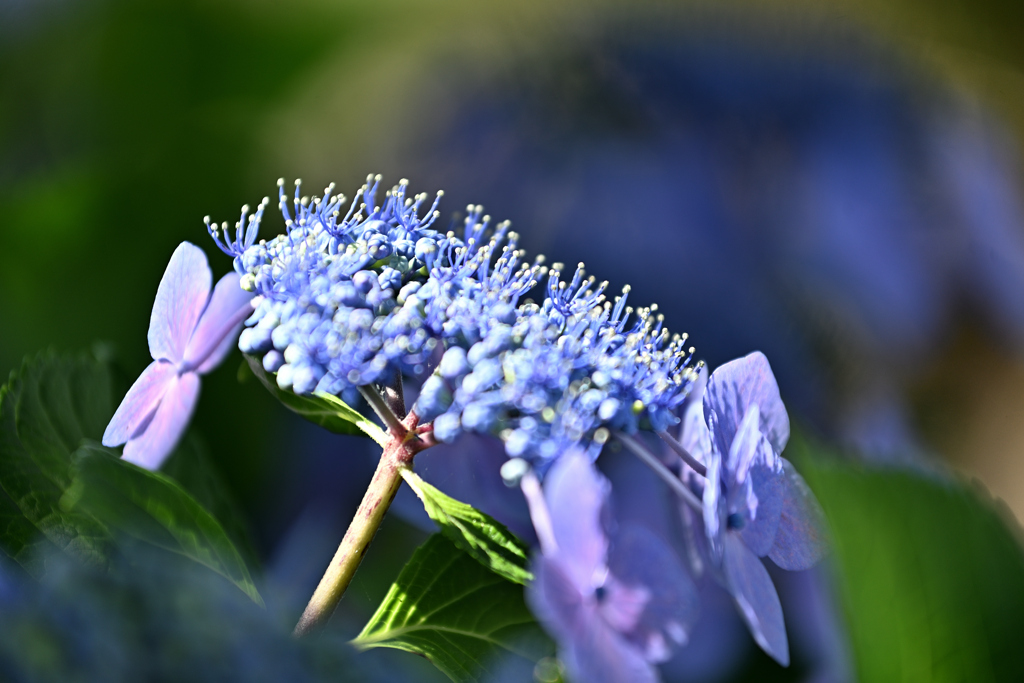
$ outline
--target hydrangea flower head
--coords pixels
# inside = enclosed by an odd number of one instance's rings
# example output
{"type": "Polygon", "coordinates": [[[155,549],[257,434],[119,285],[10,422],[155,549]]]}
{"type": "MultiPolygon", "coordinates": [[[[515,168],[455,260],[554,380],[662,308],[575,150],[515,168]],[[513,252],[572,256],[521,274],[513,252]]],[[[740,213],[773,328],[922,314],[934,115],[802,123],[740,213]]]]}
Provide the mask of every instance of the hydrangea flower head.
{"type": "Polygon", "coordinates": [[[110,448],[124,443],[123,458],[148,469],[157,469],[175,446],[188,423],[198,397],[200,376],[217,366],[231,349],[243,320],[252,313],[252,295],[239,287],[239,275],[231,272],[219,280],[211,293],[212,274],[202,249],[183,241],[173,253],[158,288],[151,316],[148,338],[152,362],[130,388],[104,432],[102,443],[110,448]]]}
{"type": "MultiPolygon", "coordinates": [[[[826,549],[819,507],[806,484],[789,462],[780,456],[789,438],[789,420],[768,361],[759,351],[719,367],[708,379],[702,404],[694,401],[687,406],[684,416],[683,445],[707,466],[707,477],[702,489],[703,521],[708,557],[717,577],[731,593],[754,638],[767,653],[785,666],[789,660],[788,645],[782,611],[775,588],[760,558],[767,556],[785,570],[809,569],[823,557],[826,549]]],[[[683,475],[691,486],[699,485],[697,477],[683,475]]]]}
{"type": "Polygon", "coordinates": [[[676,558],[656,536],[637,526],[616,530],[611,543],[602,523],[610,486],[583,451],[575,449],[561,456],[546,475],[543,496],[527,493],[542,549],[532,565],[536,580],[527,587],[527,599],[535,615],[559,643],[559,657],[566,664],[572,680],[613,683],[621,681],[652,682],[659,680],[654,664],[669,659],[672,646],[683,644],[697,615],[696,589],[676,558]]]}
{"type": "Polygon", "coordinates": [[[500,435],[510,456],[531,459],[542,472],[561,453],[578,444],[588,446],[601,426],[634,432],[645,421],[660,429],[677,421],[675,414],[694,380],[693,353],[685,335],[670,335],[654,306],[636,311],[626,305],[628,289],[612,303],[605,298],[606,284],[585,275],[582,263],[564,280],[562,265],[544,266],[541,257],[528,264],[508,223],[493,225],[480,206],[468,205],[463,228],[442,233],[434,229],[437,201],[423,214],[426,194],[409,197],[405,180],[387,192],[378,204],[380,177],[371,175],[343,214],[345,199],[328,186],[322,197],[302,197],[299,182],[290,201],[279,181],[279,202],[287,231],[268,241],[255,241],[267,199],[251,217],[245,208],[231,240],[227,226],[207,225],[219,247],[233,257],[243,287],[256,293],[255,312],[239,339],[241,351],[259,357],[281,387],[303,395],[318,391],[340,396],[357,387],[384,383],[398,371],[424,380],[415,410],[422,424],[432,420],[435,439],[448,443],[465,431],[500,435]],[[536,293],[539,303],[525,297],[536,293]]]}

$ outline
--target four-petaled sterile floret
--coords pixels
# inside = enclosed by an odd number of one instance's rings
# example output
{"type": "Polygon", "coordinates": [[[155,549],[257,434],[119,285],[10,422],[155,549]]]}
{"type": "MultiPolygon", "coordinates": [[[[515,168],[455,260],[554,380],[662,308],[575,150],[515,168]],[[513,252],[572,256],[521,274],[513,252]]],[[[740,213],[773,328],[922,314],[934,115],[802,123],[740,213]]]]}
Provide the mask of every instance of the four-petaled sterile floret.
{"type": "MultiPolygon", "coordinates": [[[[425,194],[408,197],[404,179],[376,202],[381,177],[371,175],[343,215],[344,198],[329,185],[322,197],[305,197],[297,180],[291,208],[279,181],[279,203],[286,227],[284,235],[256,242],[267,199],[250,215],[246,205],[231,237],[227,225],[205,224],[218,247],[233,258],[234,270],[214,287],[204,254],[186,242],[173,255],[158,289],[148,337],[154,360],[129,391],[104,433],[104,445],[125,444],[124,457],[148,468],[158,468],[183,432],[197,399],[199,376],[221,362],[236,334],[241,351],[258,358],[283,390],[340,395],[374,383],[399,396],[396,372],[422,380],[410,420],[389,422],[392,438],[414,438],[432,429],[433,441],[450,442],[466,431],[498,435],[511,459],[500,473],[524,491],[540,544],[526,596],[537,617],[558,642],[560,656],[576,681],[657,681],[656,665],[687,640],[697,615],[697,589],[667,541],[644,526],[614,524],[608,503],[609,483],[592,463],[611,437],[637,454],[677,494],[691,573],[707,571],[729,592],[757,643],[783,666],[790,658],[780,599],[760,558],[768,556],[780,569],[803,570],[819,562],[826,550],[821,510],[803,479],[781,454],[789,437],[789,419],[766,358],[757,352],[719,367],[710,377],[683,335],[670,335],[655,305],[635,310],[627,306],[629,287],[611,302],[581,262],[567,280],[561,263],[546,267],[541,256],[529,264],[507,222],[493,226],[480,205],[469,205],[461,234],[433,230],[440,194],[424,214],[425,194]],[[669,449],[657,457],[635,435],[642,427],[658,433],[669,449]],[[678,440],[666,430],[681,422],[678,440]]],[[[389,412],[374,406],[386,423],[389,412]]]]}

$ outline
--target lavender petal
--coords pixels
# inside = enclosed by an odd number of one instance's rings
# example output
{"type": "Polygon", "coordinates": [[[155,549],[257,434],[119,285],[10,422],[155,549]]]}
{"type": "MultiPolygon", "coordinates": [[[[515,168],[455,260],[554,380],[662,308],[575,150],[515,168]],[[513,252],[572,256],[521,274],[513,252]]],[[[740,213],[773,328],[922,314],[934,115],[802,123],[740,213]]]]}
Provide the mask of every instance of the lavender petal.
{"type": "Polygon", "coordinates": [[[781,605],[775,588],[763,564],[754,553],[749,550],[737,534],[725,534],[725,546],[724,567],[727,584],[742,617],[755,640],[764,651],[783,666],[789,666],[788,642],[781,605]]]}
{"type": "Polygon", "coordinates": [[[828,546],[825,530],[824,515],[816,499],[804,480],[788,461],[783,460],[785,472],[781,489],[782,506],[780,520],[774,543],[768,555],[780,568],[793,571],[805,570],[815,565],[827,554],[828,546]]]}
{"type": "Polygon", "coordinates": [[[186,347],[207,304],[212,282],[212,276],[205,255],[202,250],[188,242],[182,242],[174,251],[160,282],[151,315],[148,339],[151,354],[154,359],[167,360],[175,364],[182,363],[186,347]]]}
{"type": "Polygon", "coordinates": [[[629,643],[606,622],[597,611],[594,596],[580,594],[574,582],[556,561],[540,556],[531,567],[536,579],[526,589],[527,602],[542,625],[554,636],[558,646],[558,654],[568,670],[570,680],[598,683],[619,683],[626,681],[641,683],[657,683],[658,677],[655,669],[644,657],[641,651],[629,643]]]}
{"type": "Polygon", "coordinates": [[[173,450],[186,428],[198,398],[199,386],[199,376],[190,372],[177,377],[172,380],[152,419],[142,432],[128,441],[124,447],[123,458],[128,461],[147,469],[156,470],[173,450]]]}
{"type": "Polygon", "coordinates": [[[752,404],[760,408],[760,426],[776,453],[782,452],[789,438],[790,428],[788,415],[781,399],[778,386],[766,357],[761,352],[754,352],[746,356],[722,365],[711,374],[704,399],[705,414],[714,412],[718,417],[718,424],[714,436],[722,452],[727,452],[743,418],[752,404]]]}
{"type": "Polygon", "coordinates": [[[142,373],[129,390],[106,427],[102,440],[104,446],[115,447],[129,440],[153,414],[170,386],[176,381],[177,372],[173,364],[163,361],[153,361],[142,373]]]}
{"type": "Polygon", "coordinates": [[[187,368],[196,368],[198,373],[203,374],[215,368],[232,348],[242,323],[253,311],[251,302],[254,295],[241,289],[238,274],[233,272],[221,278],[216,285],[210,300],[199,321],[184,352],[183,365],[187,368]]]}
{"type": "MultiPolygon", "coordinates": [[[[640,525],[623,525],[614,537],[609,553],[609,570],[617,582],[626,586],[642,588],[650,598],[642,607],[637,621],[624,632],[625,637],[639,647],[649,661],[658,662],[666,661],[675,647],[686,644],[699,612],[699,600],[696,587],[676,556],[662,540],[640,525]]],[[[603,610],[615,609],[617,599],[630,599],[630,593],[612,590],[602,606],[603,610]]]]}
{"type": "Polygon", "coordinates": [[[600,582],[607,554],[608,542],[601,524],[601,511],[610,490],[609,483],[596,469],[582,451],[574,449],[561,456],[546,476],[544,489],[555,538],[558,545],[557,558],[581,592],[587,592],[600,582]]]}

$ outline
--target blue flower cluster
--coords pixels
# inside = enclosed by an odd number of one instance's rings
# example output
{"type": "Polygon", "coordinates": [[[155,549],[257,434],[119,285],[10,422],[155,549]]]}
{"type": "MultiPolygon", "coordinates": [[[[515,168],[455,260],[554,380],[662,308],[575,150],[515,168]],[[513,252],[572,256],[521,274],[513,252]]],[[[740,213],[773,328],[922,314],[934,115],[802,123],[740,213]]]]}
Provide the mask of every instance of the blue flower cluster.
{"type": "Polygon", "coordinates": [[[217,245],[233,258],[244,289],[255,292],[255,311],[238,341],[242,352],[262,357],[265,370],[276,374],[278,385],[302,395],[318,391],[340,396],[358,386],[386,383],[396,370],[415,377],[427,376],[414,409],[423,423],[433,419],[436,439],[450,442],[463,431],[499,434],[509,455],[547,462],[574,444],[604,441],[600,427],[633,432],[645,421],[658,430],[678,421],[675,415],[696,377],[693,349],[686,346],[687,336],[669,334],[654,306],[635,311],[626,305],[628,288],[612,302],[603,295],[607,284],[585,276],[582,263],[566,283],[560,263],[546,268],[541,257],[527,264],[507,221],[494,227],[480,206],[469,205],[462,235],[432,229],[441,192],[425,215],[420,212],[428,196],[407,197],[407,181],[393,187],[377,205],[380,176],[371,176],[343,215],[344,198],[328,186],[322,197],[303,198],[299,181],[290,203],[279,180],[279,202],[287,231],[269,241],[256,241],[267,198],[251,216],[245,206],[231,239],[227,225],[206,224],[217,245]],[[541,304],[523,297],[536,287],[541,304]]]}

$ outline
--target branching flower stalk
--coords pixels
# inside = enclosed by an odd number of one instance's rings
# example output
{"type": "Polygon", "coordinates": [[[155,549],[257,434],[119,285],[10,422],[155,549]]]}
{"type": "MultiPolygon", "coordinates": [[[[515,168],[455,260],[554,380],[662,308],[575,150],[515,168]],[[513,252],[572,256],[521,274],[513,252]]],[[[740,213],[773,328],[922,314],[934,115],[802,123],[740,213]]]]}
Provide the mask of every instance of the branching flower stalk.
{"type": "Polygon", "coordinates": [[[756,352],[719,367],[710,377],[683,335],[669,333],[655,305],[635,310],[627,304],[628,286],[612,302],[581,262],[570,277],[562,264],[527,263],[508,222],[493,226],[480,206],[468,205],[462,232],[434,230],[439,196],[423,215],[426,194],[409,197],[404,179],[377,204],[380,177],[371,175],[350,204],[329,185],[321,197],[303,197],[299,180],[290,202],[279,180],[278,200],[286,232],[270,240],[256,240],[268,198],[251,215],[245,206],[232,236],[227,224],[206,224],[216,246],[232,257],[235,271],[214,288],[203,252],[187,242],[178,247],[160,284],[148,335],[154,361],[130,389],[106,431],[104,444],[127,443],[124,456],[154,470],[179,440],[194,407],[200,376],[222,360],[234,338],[250,363],[285,403],[345,433],[354,425],[383,446],[379,464],[347,532],[293,632],[300,637],[325,624],[341,600],[418,452],[467,432],[497,436],[509,458],[500,473],[524,492],[541,544],[525,594],[534,614],[556,640],[572,680],[656,681],[655,664],[669,658],[672,647],[685,644],[697,618],[697,590],[689,574],[709,573],[729,592],[758,645],[784,666],[790,657],[779,599],[761,558],[768,557],[781,569],[804,570],[820,560],[826,548],[820,509],[802,478],[783,456],[790,423],[766,357],[756,352]],[[593,464],[611,437],[633,452],[683,501],[678,510],[692,553],[688,572],[662,540],[645,531],[602,523],[611,485],[593,464]],[[403,376],[420,385],[416,404],[406,411],[403,376]],[[363,397],[386,431],[349,406],[363,397]],[[656,455],[639,434],[642,430],[659,435],[666,449],[656,455]]]}
{"type": "Polygon", "coordinates": [[[425,193],[408,198],[406,180],[393,187],[378,205],[379,176],[370,176],[350,204],[329,185],[321,197],[303,197],[299,180],[290,202],[279,180],[278,200],[286,232],[270,240],[256,240],[268,198],[251,215],[245,206],[234,230],[205,221],[216,246],[232,257],[236,273],[220,282],[212,296],[206,259],[193,245],[181,245],[160,286],[149,335],[155,362],[133,386],[107,431],[111,443],[127,441],[126,454],[154,466],[170,451],[188,422],[200,374],[219,362],[246,317],[237,345],[283,391],[320,400],[335,417],[364,430],[383,446],[379,464],[345,536],[294,630],[301,637],[327,622],[353,578],[418,451],[468,432],[497,436],[510,459],[501,473],[518,477],[542,542],[526,594],[535,615],[557,640],[561,657],[575,680],[656,681],[655,665],[686,640],[698,614],[695,584],[661,540],[622,525],[611,538],[600,521],[611,486],[592,464],[612,436],[635,454],[683,501],[680,515],[697,557],[689,571],[706,566],[732,595],[756,642],[780,663],[788,663],[788,645],[777,594],[760,558],[767,556],[784,569],[803,569],[819,560],[825,548],[815,500],[792,466],[780,456],[788,435],[788,418],[766,358],[756,353],[720,367],[710,378],[684,335],[670,334],[655,305],[635,310],[627,304],[629,287],[611,301],[581,262],[567,279],[562,264],[527,263],[508,222],[493,226],[480,206],[468,205],[462,232],[434,230],[440,193],[424,215],[425,193]],[[387,430],[382,432],[349,406],[362,396],[387,430]],[[420,384],[416,405],[406,411],[403,376],[420,384]],[[655,455],[637,432],[658,433],[667,451],[655,455]]]}
{"type": "Polygon", "coordinates": [[[451,442],[464,432],[488,433],[501,438],[510,457],[526,459],[540,477],[567,450],[580,447],[595,459],[610,429],[631,434],[644,425],[662,430],[679,421],[676,414],[698,372],[686,335],[670,335],[656,306],[634,310],[626,304],[629,288],[612,302],[603,295],[607,285],[585,275],[582,263],[566,281],[561,264],[527,263],[507,222],[493,226],[480,206],[468,205],[462,233],[435,231],[437,199],[424,215],[425,193],[408,198],[406,180],[390,190],[378,205],[379,176],[371,176],[345,211],[346,199],[329,186],[321,197],[303,197],[298,180],[290,202],[279,180],[278,204],[285,219],[285,233],[268,241],[256,241],[267,198],[251,216],[245,206],[232,236],[227,225],[206,224],[218,247],[233,257],[242,288],[254,293],[254,311],[239,339],[240,350],[259,359],[281,388],[298,394],[327,393],[351,402],[361,395],[380,418],[390,438],[364,502],[296,631],[303,634],[323,621],[340,599],[400,482],[400,473],[416,452],[436,441],[451,442]],[[402,374],[422,383],[416,406],[405,420],[402,374]],[[540,293],[540,304],[524,297],[540,293]]]}
{"type": "MultiPolygon", "coordinates": [[[[390,417],[381,416],[388,428],[389,440],[383,451],[372,479],[337,551],[294,629],[295,636],[303,636],[324,625],[333,613],[355,574],[363,558],[402,482],[402,470],[409,468],[416,453],[434,444],[428,431],[417,435],[418,417],[413,411],[400,421],[383,400],[370,404],[390,417]]],[[[380,396],[371,388],[366,390],[364,394],[380,396]]]]}

